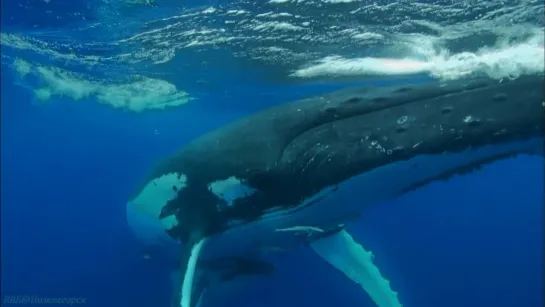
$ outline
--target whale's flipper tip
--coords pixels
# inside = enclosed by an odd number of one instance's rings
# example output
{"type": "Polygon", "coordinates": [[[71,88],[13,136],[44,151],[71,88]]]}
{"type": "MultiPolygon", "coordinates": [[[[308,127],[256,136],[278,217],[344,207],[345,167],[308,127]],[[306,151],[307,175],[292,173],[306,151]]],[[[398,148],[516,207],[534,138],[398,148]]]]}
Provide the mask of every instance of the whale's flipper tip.
{"type": "Polygon", "coordinates": [[[182,257],[180,274],[184,274],[182,279],[181,294],[180,302],[179,307],[195,307],[195,305],[192,305],[192,298],[193,286],[195,278],[195,273],[197,269],[198,261],[200,255],[203,247],[206,243],[206,239],[202,238],[195,244],[187,248],[188,257],[182,257]],[[185,270],[183,269],[185,266],[185,270]]]}
{"type": "Polygon", "coordinates": [[[352,237],[347,231],[341,229],[341,231],[315,241],[310,244],[313,250],[321,257],[352,280],[360,285],[375,303],[379,307],[402,307],[397,294],[391,287],[390,282],[382,276],[378,268],[374,265],[372,252],[366,250],[357,242],[352,237]]]}

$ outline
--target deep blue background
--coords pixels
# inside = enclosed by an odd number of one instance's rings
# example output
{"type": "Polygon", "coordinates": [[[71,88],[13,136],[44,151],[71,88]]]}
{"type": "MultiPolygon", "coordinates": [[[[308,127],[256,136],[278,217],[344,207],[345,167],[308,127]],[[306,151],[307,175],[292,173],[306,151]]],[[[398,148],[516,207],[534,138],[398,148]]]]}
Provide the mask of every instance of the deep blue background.
{"type": "MultiPolygon", "coordinates": [[[[171,289],[168,267],[155,261],[143,260],[139,245],[132,237],[125,223],[125,203],[133,188],[156,160],[172,152],[192,137],[244,114],[245,110],[223,110],[222,114],[210,112],[213,102],[203,101],[167,111],[135,114],[86,101],[57,101],[41,106],[33,105],[31,93],[14,86],[9,72],[2,77],[2,222],[2,295],[31,294],[35,295],[88,297],[88,305],[100,307],[129,306],[167,306],[171,289]]],[[[433,184],[386,205],[370,208],[352,231],[375,254],[377,263],[396,289],[406,307],[541,306],[542,273],[543,159],[536,157],[522,157],[495,163],[476,173],[433,184]]],[[[236,303],[250,306],[289,306],[342,304],[348,306],[371,306],[360,290],[309,251],[298,251],[284,259],[275,278],[249,288],[245,297],[236,303]]]]}
{"type": "MultiPolygon", "coordinates": [[[[135,186],[157,160],[173,152],[190,139],[212,128],[266,106],[328,90],[325,85],[266,89],[279,95],[260,96],[262,89],[248,87],[243,96],[219,103],[213,95],[177,109],[136,114],[87,101],[56,100],[46,105],[34,105],[32,93],[14,85],[13,73],[3,66],[1,85],[1,123],[2,295],[35,295],[47,297],[87,297],[87,306],[106,307],[130,306],[135,307],[168,307],[171,293],[170,277],[167,265],[156,261],[143,259],[139,245],[128,230],[125,220],[125,202],[135,186]]],[[[543,274],[543,158],[520,157],[494,163],[475,173],[436,183],[404,196],[395,202],[371,208],[352,229],[353,234],[376,255],[376,262],[398,292],[405,307],[537,307],[542,305],[543,274]]],[[[282,259],[275,277],[264,282],[249,286],[245,295],[224,304],[242,306],[372,306],[362,291],[308,250],[301,250],[282,259]]],[[[19,3],[34,6],[36,10],[23,9],[11,2],[9,15],[3,0],[2,18],[29,14],[25,19],[11,18],[13,29],[31,25],[56,27],[79,22],[70,12],[82,12],[89,8],[81,2],[53,2],[63,6],[65,18],[54,22],[41,15],[38,2],[19,3]]]]}

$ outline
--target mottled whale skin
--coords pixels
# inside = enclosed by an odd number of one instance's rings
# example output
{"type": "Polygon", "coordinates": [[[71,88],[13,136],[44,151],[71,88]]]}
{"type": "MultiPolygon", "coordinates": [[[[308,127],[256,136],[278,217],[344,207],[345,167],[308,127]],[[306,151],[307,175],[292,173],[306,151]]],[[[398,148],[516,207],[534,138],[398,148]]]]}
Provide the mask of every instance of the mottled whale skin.
{"type": "Polygon", "coordinates": [[[312,239],[311,232],[283,230],[303,225],[327,231],[351,220],[367,206],[390,200],[406,192],[434,181],[472,170],[484,164],[518,154],[543,154],[544,112],[544,76],[526,76],[511,80],[474,79],[380,88],[364,87],[352,88],[276,106],[237,121],[197,138],[158,166],[128,204],[128,209],[151,226],[145,228],[164,240],[191,246],[203,238],[209,239],[201,254],[202,259],[212,260],[249,254],[262,248],[288,248],[312,239]],[[142,193],[146,190],[159,189],[162,196],[152,201],[152,192],[142,193]],[[360,201],[353,201],[355,193],[360,201]]]}

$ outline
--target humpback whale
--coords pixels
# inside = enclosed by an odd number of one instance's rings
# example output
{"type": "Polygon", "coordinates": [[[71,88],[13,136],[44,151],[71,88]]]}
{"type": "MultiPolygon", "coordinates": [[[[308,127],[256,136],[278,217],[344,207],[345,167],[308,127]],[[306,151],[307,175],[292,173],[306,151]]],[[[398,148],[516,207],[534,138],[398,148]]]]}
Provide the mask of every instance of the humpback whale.
{"type": "Polygon", "coordinates": [[[536,75],[501,81],[483,78],[386,87],[355,87],[272,107],[219,128],[195,139],[155,167],[127,204],[128,220],[136,234],[144,240],[174,244],[180,249],[180,285],[175,306],[196,307],[203,297],[202,279],[208,275],[199,272],[227,271],[227,280],[250,274],[263,275],[272,274],[273,270],[262,257],[264,249],[289,250],[297,246],[309,246],[321,257],[359,285],[379,307],[393,307],[402,306],[397,294],[373,262],[373,255],[344,228],[367,207],[391,200],[407,192],[454,175],[473,171],[490,162],[522,154],[543,154],[544,114],[544,77],[536,75]]]}

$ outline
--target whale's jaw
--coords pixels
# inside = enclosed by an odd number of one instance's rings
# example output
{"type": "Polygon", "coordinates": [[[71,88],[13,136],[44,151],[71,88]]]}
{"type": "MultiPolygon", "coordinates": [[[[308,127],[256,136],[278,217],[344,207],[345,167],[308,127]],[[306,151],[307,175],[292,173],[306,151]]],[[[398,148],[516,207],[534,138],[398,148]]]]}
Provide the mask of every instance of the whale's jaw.
{"type": "MultiPolygon", "coordinates": [[[[356,218],[367,207],[387,202],[409,192],[423,187],[434,182],[478,171],[482,166],[500,160],[527,154],[543,156],[544,138],[537,137],[528,139],[473,148],[455,153],[444,153],[432,155],[419,155],[407,160],[397,161],[350,178],[332,187],[327,187],[303,202],[298,206],[267,213],[259,219],[249,223],[238,223],[234,221],[228,230],[204,238],[193,251],[202,259],[210,260],[247,255],[259,256],[272,252],[286,251],[302,245],[309,244],[323,257],[335,257],[323,252],[331,249],[322,238],[328,237],[356,218]]],[[[366,283],[387,284],[379,289],[365,289],[377,301],[387,301],[387,306],[398,306],[397,294],[390,288],[388,283],[372,263],[372,256],[365,257],[376,276],[370,277],[364,274],[353,277],[354,281],[372,279],[366,283]]],[[[370,254],[350,238],[348,239],[364,255],[370,254]]],[[[363,259],[348,259],[357,266],[363,259]]],[[[338,262],[332,262],[336,267],[345,269],[338,262]]],[[[339,236],[344,238],[350,235],[343,231],[339,236]]],[[[347,267],[348,274],[353,270],[347,267]]]]}
{"type": "Polygon", "coordinates": [[[264,248],[274,247],[279,250],[286,250],[312,239],[312,234],[320,235],[319,229],[324,231],[355,220],[367,207],[390,201],[406,193],[440,180],[446,180],[454,176],[467,174],[476,171],[486,164],[523,154],[543,155],[543,138],[536,137],[530,139],[466,149],[460,152],[423,155],[419,155],[407,160],[397,161],[352,177],[336,185],[325,188],[302,202],[297,206],[284,209],[279,205],[277,210],[266,213],[257,220],[249,223],[243,223],[239,221],[231,221],[232,225],[229,229],[210,237],[204,258],[235,255],[258,251],[264,248]],[[295,231],[282,231],[291,229],[295,231]]]}

